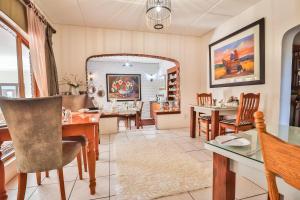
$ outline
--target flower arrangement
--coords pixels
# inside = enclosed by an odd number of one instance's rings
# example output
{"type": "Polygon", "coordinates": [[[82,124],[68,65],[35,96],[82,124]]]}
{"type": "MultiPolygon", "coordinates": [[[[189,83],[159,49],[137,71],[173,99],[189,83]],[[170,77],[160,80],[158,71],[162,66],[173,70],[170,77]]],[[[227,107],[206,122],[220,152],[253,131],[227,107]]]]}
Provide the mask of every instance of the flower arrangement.
{"type": "Polygon", "coordinates": [[[133,89],[134,83],[130,81],[124,81],[120,79],[121,80],[116,80],[112,83],[112,87],[111,90],[113,93],[118,92],[121,94],[125,94],[130,93],[133,89]]]}
{"type": "Polygon", "coordinates": [[[84,81],[80,80],[77,76],[78,75],[72,74],[68,74],[70,75],[65,75],[62,79],[61,84],[64,85],[65,85],[65,84],[69,86],[69,93],[74,95],[78,95],[79,93],[79,88],[80,86],[84,86],[85,85],[84,81]]]}
{"type": "Polygon", "coordinates": [[[66,84],[72,87],[77,88],[84,85],[84,82],[82,80],[78,79],[77,75],[73,74],[71,74],[64,76],[62,79],[62,84],[66,84]]]}

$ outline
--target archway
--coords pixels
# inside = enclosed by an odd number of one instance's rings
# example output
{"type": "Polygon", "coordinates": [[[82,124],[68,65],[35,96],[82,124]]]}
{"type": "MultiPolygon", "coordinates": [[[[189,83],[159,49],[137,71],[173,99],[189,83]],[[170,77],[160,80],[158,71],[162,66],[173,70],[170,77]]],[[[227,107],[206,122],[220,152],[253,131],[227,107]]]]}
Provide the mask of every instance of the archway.
{"type": "MultiPolygon", "coordinates": [[[[86,75],[87,85],[90,85],[90,77],[91,71],[97,77],[98,81],[94,81],[95,85],[99,85],[100,82],[106,94],[102,100],[109,107],[109,98],[110,87],[107,75],[122,75],[127,74],[140,75],[141,79],[141,91],[142,101],[145,103],[143,112],[146,117],[145,119],[154,119],[152,109],[152,102],[160,102],[159,109],[170,114],[180,113],[180,64],[177,60],[170,58],[159,56],[143,54],[137,54],[119,53],[117,54],[106,54],[94,55],[87,58],[86,63],[86,75]],[[163,72],[165,87],[165,96],[159,94],[158,92],[157,95],[152,94],[153,100],[149,100],[150,94],[145,95],[143,88],[150,84],[150,82],[157,82],[158,77],[161,77],[161,70],[163,72]],[[145,69],[148,67],[142,65],[143,61],[145,63],[158,63],[159,69],[159,73],[156,72],[138,71],[138,68],[145,69]],[[154,74],[157,80],[153,81],[149,76],[154,74]],[[104,62],[111,62],[110,67],[113,67],[108,70],[108,64],[104,62]],[[148,72],[148,81],[145,78],[144,74],[148,72]],[[160,96],[159,101],[154,97],[160,96]],[[130,67],[129,63],[134,64],[130,67]],[[106,74],[106,83],[104,80],[106,74]],[[128,66],[124,65],[128,62],[128,66]],[[165,108],[165,104],[169,105],[165,108]],[[116,66],[118,62],[118,67],[116,66]]],[[[128,104],[132,103],[133,99],[127,100],[118,100],[120,104],[126,104],[128,103],[123,101],[129,101],[128,104]]],[[[149,91],[149,88],[148,88],[144,91],[149,91]]],[[[137,101],[141,100],[139,97],[137,101]]],[[[157,112],[156,112],[156,114],[162,114],[157,112]]],[[[159,89],[161,93],[161,88],[159,88],[159,89]]]]}
{"type": "Polygon", "coordinates": [[[293,44],[295,37],[300,31],[300,25],[297,26],[289,30],[284,34],[282,42],[282,56],[281,81],[281,85],[280,106],[280,124],[285,125],[289,125],[290,117],[291,94],[292,68],[293,48],[293,44]]]}

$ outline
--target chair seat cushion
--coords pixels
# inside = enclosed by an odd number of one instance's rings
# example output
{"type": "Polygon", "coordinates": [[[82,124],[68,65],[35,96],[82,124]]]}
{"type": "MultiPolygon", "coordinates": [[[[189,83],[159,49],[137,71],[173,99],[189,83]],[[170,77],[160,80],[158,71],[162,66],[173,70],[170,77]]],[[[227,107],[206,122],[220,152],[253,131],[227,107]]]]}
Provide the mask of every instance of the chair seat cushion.
{"type": "MultiPolygon", "coordinates": [[[[201,115],[199,118],[199,119],[209,121],[211,121],[211,116],[209,115],[201,115]]],[[[223,116],[219,116],[219,120],[222,120],[223,118],[223,116]]]]}
{"type": "MultiPolygon", "coordinates": [[[[225,124],[235,125],[236,121],[236,119],[226,119],[219,122],[225,124]]],[[[247,121],[241,121],[239,125],[240,126],[252,125],[254,123],[247,121]]]]}
{"type": "Polygon", "coordinates": [[[74,141],[63,141],[62,146],[63,155],[62,164],[64,166],[68,164],[74,160],[74,158],[76,158],[81,149],[82,146],[80,142],[74,141]]]}
{"type": "Polygon", "coordinates": [[[65,136],[67,137],[63,137],[62,140],[65,141],[71,141],[80,142],[82,146],[85,146],[86,144],[86,138],[83,136],[65,136]]]}
{"type": "Polygon", "coordinates": [[[211,121],[211,116],[209,115],[201,115],[199,118],[199,119],[204,120],[211,121]]]}

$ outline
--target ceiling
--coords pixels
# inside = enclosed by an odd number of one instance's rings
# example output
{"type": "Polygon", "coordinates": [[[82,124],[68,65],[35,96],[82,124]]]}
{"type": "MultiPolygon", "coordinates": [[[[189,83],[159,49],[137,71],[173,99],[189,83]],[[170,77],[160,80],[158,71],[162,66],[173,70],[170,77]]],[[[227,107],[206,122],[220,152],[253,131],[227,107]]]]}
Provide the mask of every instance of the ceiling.
{"type": "Polygon", "coordinates": [[[132,63],[138,63],[155,64],[163,64],[166,66],[172,67],[176,65],[175,63],[165,60],[148,57],[136,56],[103,56],[99,57],[94,57],[89,59],[88,62],[118,62],[123,63],[127,62],[132,63]]]}
{"type": "MultiPolygon", "coordinates": [[[[33,0],[38,6],[53,23],[60,24],[107,28],[131,30],[144,31],[149,31],[145,23],[145,8],[146,0],[33,0]]],[[[201,36],[224,22],[232,17],[237,15],[248,8],[260,1],[261,0],[172,0],[172,19],[171,26],[164,32],[177,34],[201,36]]]]}

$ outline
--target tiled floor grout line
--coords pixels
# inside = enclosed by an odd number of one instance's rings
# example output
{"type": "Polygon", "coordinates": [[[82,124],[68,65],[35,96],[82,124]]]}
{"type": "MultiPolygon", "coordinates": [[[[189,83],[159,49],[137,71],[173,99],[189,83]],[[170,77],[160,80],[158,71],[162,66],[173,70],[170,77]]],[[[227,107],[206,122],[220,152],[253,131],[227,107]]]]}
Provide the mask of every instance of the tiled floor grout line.
{"type": "MultiPolygon", "coordinates": [[[[35,186],[35,188],[33,192],[30,194],[30,196],[28,197],[28,200],[32,198],[33,194],[37,191],[38,188],[38,185],[37,186],[35,186]]],[[[41,180],[41,184],[44,179],[47,177],[45,177],[41,180]]],[[[32,188],[32,187],[28,187],[28,188],[32,188]]],[[[18,188],[17,189],[18,190],[18,188]]],[[[33,186],[34,187],[34,186],[33,186]]],[[[26,188],[27,189],[27,188],[26,188]]],[[[26,195],[26,194],[25,195],[26,195]]]]}
{"type": "Polygon", "coordinates": [[[265,189],[258,185],[254,182],[252,180],[248,179],[249,181],[257,186],[267,193],[267,191],[265,189]]]}
{"type": "Polygon", "coordinates": [[[258,194],[246,197],[247,198],[237,199],[238,200],[247,200],[247,199],[255,197],[265,195],[263,194],[267,194],[267,192],[259,194],[258,194]]]}
{"type": "Polygon", "coordinates": [[[195,200],[195,199],[192,195],[190,191],[188,193],[193,200],[195,200]]]}
{"type": "Polygon", "coordinates": [[[73,190],[77,181],[78,177],[78,175],[77,175],[73,185],[70,192],[68,199],[69,200],[71,198],[73,190]]]}

